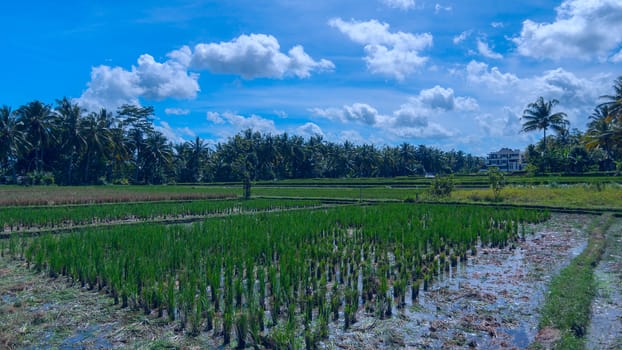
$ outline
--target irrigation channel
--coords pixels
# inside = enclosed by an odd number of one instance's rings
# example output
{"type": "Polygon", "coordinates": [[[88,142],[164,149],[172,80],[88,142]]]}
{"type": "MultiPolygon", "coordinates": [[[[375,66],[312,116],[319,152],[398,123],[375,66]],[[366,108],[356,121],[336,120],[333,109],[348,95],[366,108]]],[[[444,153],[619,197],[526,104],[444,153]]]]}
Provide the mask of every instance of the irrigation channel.
{"type": "MultiPolygon", "coordinates": [[[[307,347],[387,348],[408,346],[425,348],[468,347],[489,348],[526,346],[535,337],[538,311],[548,278],[585,247],[587,216],[568,214],[552,214],[544,210],[466,206],[419,205],[407,203],[353,206],[217,217],[187,225],[142,224],[87,228],[67,235],[42,234],[36,237],[14,237],[0,241],[0,249],[12,257],[25,260],[32,270],[54,279],[66,279],[86,291],[97,291],[108,296],[117,309],[131,309],[175,327],[176,331],[209,346],[227,345],[233,347],[257,346],[270,348],[307,347]]],[[[97,336],[110,330],[96,329],[97,336]]]]}

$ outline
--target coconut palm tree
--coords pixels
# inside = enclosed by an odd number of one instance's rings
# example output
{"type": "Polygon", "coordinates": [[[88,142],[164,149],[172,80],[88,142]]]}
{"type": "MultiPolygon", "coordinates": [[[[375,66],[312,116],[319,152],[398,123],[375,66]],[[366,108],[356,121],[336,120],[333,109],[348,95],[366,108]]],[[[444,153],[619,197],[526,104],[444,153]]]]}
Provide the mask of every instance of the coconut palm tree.
{"type": "Polygon", "coordinates": [[[3,167],[6,171],[10,167],[12,168],[14,180],[16,175],[16,170],[15,163],[20,152],[28,148],[30,145],[23,130],[23,123],[17,119],[10,107],[6,106],[2,106],[0,109],[0,158],[3,167]],[[12,166],[8,165],[13,162],[12,166]]]}
{"type": "Polygon", "coordinates": [[[86,146],[84,154],[84,181],[88,182],[93,179],[90,173],[93,165],[100,165],[103,158],[107,157],[108,151],[111,149],[112,139],[110,128],[110,122],[112,118],[111,114],[102,108],[99,113],[93,112],[81,120],[80,126],[81,132],[86,141],[86,146]]]}
{"type": "Polygon", "coordinates": [[[615,80],[613,85],[614,93],[613,95],[605,95],[600,97],[607,100],[609,100],[598,106],[600,107],[605,105],[608,109],[610,119],[616,119],[618,123],[622,122],[622,75],[615,80]]]}
{"type": "Polygon", "coordinates": [[[148,182],[154,184],[163,182],[165,178],[165,173],[171,166],[173,158],[173,148],[164,135],[156,131],[149,134],[145,140],[145,172],[149,174],[148,182]]]}
{"type": "Polygon", "coordinates": [[[601,147],[605,152],[609,158],[611,155],[611,147],[614,141],[613,124],[610,120],[609,106],[605,105],[601,105],[597,107],[589,118],[591,120],[588,124],[588,128],[584,137],[584,144],[588,150],[601,147]]]}
{"type": "Polygon", "coordinates": [[[34,153],[34,161],[37,172],[41,172],[44,160],[44,151],[51,143],[54,138],[54,114],[51,107],[39,101],[33,101],[21,107],[16,111],[18,119],[23,125],[23,130],[26,134],[29,142],[32,146],[34,153]]]}
{"type": "Polygon", "coordinates": [[[80,156],[87,144],[87,142],[82,132],[83,128],[79,127],[85,111],[81,107],[65,97],[61,100],[57,100],[57,106],[55,110],[56,123],[59,128],[59,139],[61,155],[67,165],[65,180],[67,184],[74,184],[74,179],[73,169],[76,167],[80,156]]]}
{"type": "Polygon", "coordinates": [[[560,102],[556,99],[545,101],[543,97],[539,97],[535,102],[529,104],[525,110],[524,110],[522,118],[525,120],[521,131],[524,132],[528,132],[536,130],[543,130],[543,155],[546,151],[546,133],[549,128],[557,132],[562,132],[568,129],[569,123],[564,112],[552,113],[552,108],[560,102]]]}

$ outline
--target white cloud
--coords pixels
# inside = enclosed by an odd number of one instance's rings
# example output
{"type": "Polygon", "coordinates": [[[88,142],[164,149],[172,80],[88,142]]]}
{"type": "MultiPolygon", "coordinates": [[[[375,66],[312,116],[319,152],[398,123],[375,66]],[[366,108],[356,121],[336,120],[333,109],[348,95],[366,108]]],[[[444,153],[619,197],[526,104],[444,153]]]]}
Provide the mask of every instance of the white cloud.
{"type": "Polygon", "coordinates": [[[213,43],[203,43],[196,45],[190,63],[191,68],[208,70],[213,73],[234,74],[239,75],[246,79],[263,78],[274,78],[281,79],[287,76],[295,76],[299,78],[308,78],[313,70],[323,71],[334,69],[334,64],[326,59],[316,61],[304,52],[303,46],[295,46],[286,54],[282,53],[277,39],[271,35],[259,34],[252,34],[248,35],[242,35],[229,42],[213,43]]]}
{"type": "Polygon", "coordinates": [[[518,84],[520,80],[516,75],[509,73],[503,73],[496,67],[491,68],[485,63],[475,61],[471,61],[466,68],[468,82],[476,84],[482,84],[488,87],[492,92],[501,93],[512,88],[518,84]]]}
{"type": "Polygon", "coordinates": [[[97,67],[93,67],[91,71],[91,80],[87,84],[88,88],[83,93],[80,98],[77,99],[77,103],[88,110],[94,111],[103,108],[110,110],[114,110],[118,107],[124,104],[138,104],[138,98],[143,92],[138,76],[133,72],[127,71],[120,67],[113,67],[102,65],[97,67]]]}
{"type": "Polygon", "coordinates": [[[483,56],[488,58],[495,59],[502,59],[503,57],[502,55],[493,51],[488,45],[488,44],[478,39],[477,44],[478,52],[483,56]]]}
{"type": "Polygon", "coordinates": [[[457,36],[456,35],[453,39],[453,43],[457,45],[465,40],[471,35],[472,31],[473,30],[467,30],[469,31],[464,31],[457,36]]]}
{"type": "Polygon", "coordinates": [[[351,105],[345,105],[341,108],[329,108],[325,109],[315,108],[309,109],[313,114],[327,118],[327,119],[339,121],[345,123],[352,121],[354,122],[358,122],[369,125],[375,125],[382,117],[378,111],[373,107],[364,103],[355,103],[351,105]]]}
{"type": "Polygon", "coordinates": [[[407,138],[411,137],[430,138],[436,137],[441,138],[452,136],[458,133],[443,126],[435,120],[442,116],[448,116],[455,112],[475,111],[480,109],[476,100],[470,97],[455,96],[453,89],[436,86],[432,88],[421,90],[418,95],[412,97],[389,115],[382,114],[375,108],[368,104],[362,103],[357,103],[339,108],[331,108],[323,109],[317,108],[309,110],[314,114],[332,120],[339,121],[344,124],[352,122],[370,126],[399,138],[407,138]]]}
{"type": "Polygon", "coordinates": [[[420,56],[419,52],[431,46],[433,39],[432,35],[428,33],[417,34],[389,31],[389,24],[371,20],[364,22],[352,20],[348,22],[344,21],[340,18],[329,20],[329,25],[336,28],[355,42],[363,45],[366,53],[365,60],[370,72],[393,77],[398,80],[402,80],[426,63],[428,57],[420,56]]]}
{"type": "Polygon", "coordinates": [[[501,113],[494,113],[496,114],[487,113],[476,116],[475,119],[479,127],[483,130],[485,135],[494,137],[509,136],[515,137],[519,135],[522,125],[520,116],[508,107],[504,107],[501,113]]]}
{"type": "Polygon", "coordinates": [[[395,8],[403,10],[408,10],[414,8],[416,4],[414,0],[382,0],[383,3],[387,6],[392,7],[390,8],[395,8]]]}
{"type": "Polygon", "coordinates": [[[577,58],[587,59],[596,57],[602,60],[609,56],[611,51],[619,47],[622,42],[622,3],[618,0],[565,0],[556,10],[557,15],[555,21],[551,23],[537,23],[531,20],[525,20],[519,37],[512,39],[521,55],[537,58],[559,59],[564,58],[577,58]]]}
{"type": "Polygon", "coordinates": [[[223,118],[221,118],[220,114],[216,112],[214,112],[208,111],[206,115],[207,120],[215,124],[222,124],[225,122],[223,118]]]}
{"type": "Polygon", "coordinates": [[[157,132],[158,131],[163,134],[170,142],[177,143],[182,143],[188,141],[181,137],[180,133],[188,134],[185,130],[172,128],[166,121],[159,121],[160,125],[155,125],[154,128],[157,132]]]}
{"type": "MultiPolygon", "coordinates": [[[[411,127],[418,128],[430,126],[428,117],[444,112],[457,111],[474,111],[480,109],[476,100],[470,97],[455,97],[453,89],[449,88],[444,88],[437,85],[430,89],[421,90],[419,95],[410,98],[408,103],[402,104],[399,109],[393,112],[393,116],[392,123],[394,127],[411,127]]],[[[437,132],[442,129],[436,128],[437,132]]]]}
{"type": "Polygon", "coordinates": [[[207,115],[208,120],[216,124],[224,124],[233,127],[233,133],[248,129],[252,129],[254,131],[258,131],[265,134],[276,134],[278,133],[273,120],[267,119],[254,114],[248,117],[229,112],[222,113],[212,112],[208,112],[207,115]]]}
{"type": "Polygon", "coordinates": [[[148,99],[155,100],[161,100],[167,98],[187,99],[194,98],[199,90],[198,79],[198,74],[188,73],[185,66],[181,63],[173,59],[168,60],[163,63],[156,62],[152,56],[147,54],[142,54],[138,60],[138,66],[131,69],[139,77],[140,85],[143,89],[142,96],[148,99]]]}
{"type": "Polygon", "coordinates": [[[139,104],[139,97],[154,100],[161,100],[167,98],[187,99],[194,98],[199,90],[198,79],[198,74],[188,73],[183,63],[179,60],[176,51],[163,63],[156,62],[152,55],[142,54],[137,61],[138,65],[133,67],[129,71],[119,67],[113,67],[102,65],[91,69],[91,81],[87,83],[87,88],[77,101],[81,106],[90,110],[96,110],[102,107],[113,110],[123,104],[139,104]]]}
{"type": "Polygon", "coordinates": [[[489,25],[491,25],[491,27],[496,28],[502,28],[504,27],[504,23],[502,22],[493,22],[489,25]]]}
{"type": "Polygon", "coordinates": [[[622,50],[619,51],[619,52],[611,57],[610,56],[610,61],[614,63],[617,63],[622,62],[622,50]]]}
{"type": "Polygon", "coordinates": [[[441,12],[441,11],[450,12],[453,10],[452,6],[444,6],[437,3],[435,6],[435,14],[437,14],[441,12]]]}
{"type": "Polygon", "coordinates": [[[526,80],[524,88],[527,91],[537,91],[542,95],[557,99],[564,105],[574,107],[589,105],[592,106],[597,105],[599,97],[602,93],[603,86],[606,86],[600,77],[596,77],[592,80],[577,77],[574,73],[565,70],[561,68],[547,71],[542,75],[526,80]]]}
{"type": "Polygon", "coordinates": [[[186,115],[190,114],[190,110],[186,109],[176,108],[165,108],[165,114],[170,115],[186,115]]]}
{"type": "Polygon", "coordinates": [[[316,124],[311,122],[308,122],[303,125],[297,128],[296,129],[296,134],[305,137],[310,137],[318,135],[323,137],[325,135],[324,134],[321,128],[316,124]]]}
{"type": "Polygon", "coordinates": [[[430,123],[425,127],[414,127],[410,126],[395,128],[393,128],[389,131],[396,136],[403,139],[416,138],[433,138],[437,139],[451,137],[457,134],[455,131],[449,130],[443,126],[437,123],[430,123]]]}

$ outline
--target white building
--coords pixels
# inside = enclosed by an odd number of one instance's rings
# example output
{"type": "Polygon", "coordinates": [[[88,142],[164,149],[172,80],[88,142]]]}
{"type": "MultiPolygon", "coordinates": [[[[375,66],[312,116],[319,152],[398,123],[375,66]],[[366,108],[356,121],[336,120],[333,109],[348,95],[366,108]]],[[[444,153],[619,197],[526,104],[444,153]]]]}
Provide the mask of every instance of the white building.
{"type": "Polygon", "coordinates": [[[487,160],[486,167],[497,167],[501,171],[507,172],[514,171],[519,171],[523,169],[523,163],[522,154],[519,149],[514,150],[507,148],[503,148],[496,152],[489,153],[487,160]]]}

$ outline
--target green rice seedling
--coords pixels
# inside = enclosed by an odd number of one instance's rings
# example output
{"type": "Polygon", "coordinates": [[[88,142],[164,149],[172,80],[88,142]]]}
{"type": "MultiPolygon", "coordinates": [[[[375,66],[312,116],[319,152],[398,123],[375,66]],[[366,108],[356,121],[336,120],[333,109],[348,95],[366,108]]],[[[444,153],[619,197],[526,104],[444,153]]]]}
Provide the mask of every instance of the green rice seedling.
{"type": "Polygon", "coordinates": [[[223,345],[226,345],[230,344],[231,340],[231,333],[233,326],[233,311],[229,309],[224,312],[223,317],[223,345]]]}
{"type": "Polygon", "coordinates": [[[246,342],[247,336],[249,329],[249,324],[248,317],[246,312],[239,312],[236,318],[235,325],[236,334],[237,340],[237,349],[244,349],[246,346],[246,342]]]}

